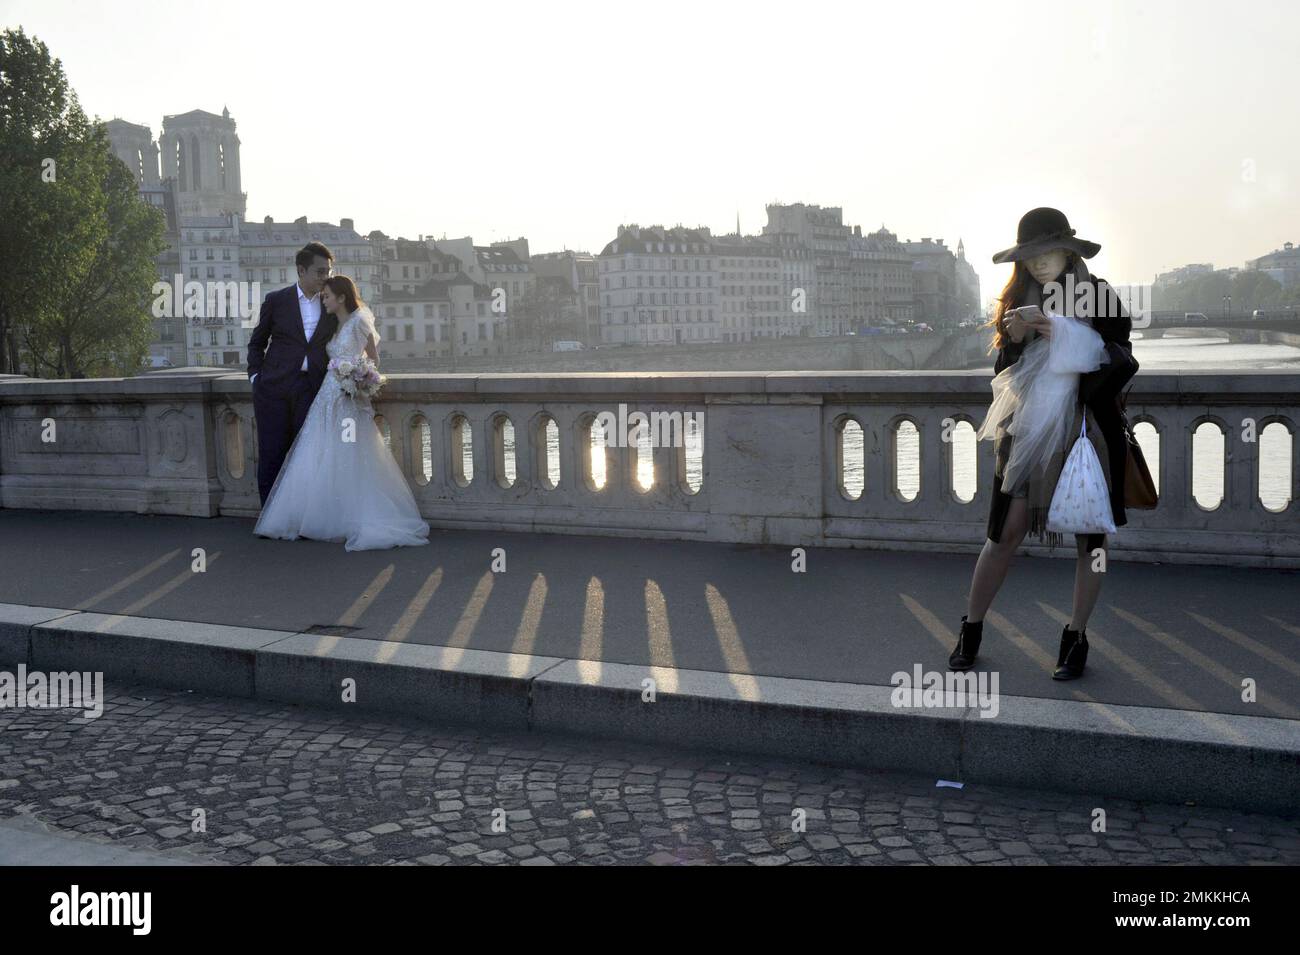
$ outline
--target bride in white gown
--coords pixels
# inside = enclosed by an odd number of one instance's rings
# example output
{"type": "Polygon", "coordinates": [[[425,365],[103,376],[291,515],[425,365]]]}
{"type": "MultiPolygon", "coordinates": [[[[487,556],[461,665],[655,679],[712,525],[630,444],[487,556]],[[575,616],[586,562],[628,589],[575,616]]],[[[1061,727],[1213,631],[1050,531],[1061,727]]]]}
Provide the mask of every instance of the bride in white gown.
{"type": "MultiPolygon", "coordinates": [[[[344,540],[347,551],[379,549],[428,544],[429,525],[421,519],[413,495],[374,421],[371,400],[362,394],[348,396],[332,369],[327,373],[277,477],[253,532],[258,536],[291,540],[301,537],[329,541],[344,540]]],[[[365,354],[378,363],[377,338],[372,312],[361,302],[351,278],[334,276],[321,289],[321,307],[339,317],[339,327],[327,346],[329,358],[355,360],[365,354]]]]}

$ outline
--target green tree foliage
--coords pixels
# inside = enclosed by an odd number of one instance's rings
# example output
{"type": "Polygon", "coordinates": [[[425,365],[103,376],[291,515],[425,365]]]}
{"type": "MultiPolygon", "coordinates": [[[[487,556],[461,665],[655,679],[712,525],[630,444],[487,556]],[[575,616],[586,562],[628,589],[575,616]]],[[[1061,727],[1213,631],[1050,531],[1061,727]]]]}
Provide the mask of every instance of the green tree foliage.
{"type": "Polygon", "coordinates": [[[43,43],[19,29],[0,32],[0,264],[0,370],[48,377],[131,374],[142,365],[151,335],[151,287],[156,278],[156,257],[164,248],[162,214],[140,199],[133,176],[111,151],[103,125],[87,119],[58,62],[43,43]]]}

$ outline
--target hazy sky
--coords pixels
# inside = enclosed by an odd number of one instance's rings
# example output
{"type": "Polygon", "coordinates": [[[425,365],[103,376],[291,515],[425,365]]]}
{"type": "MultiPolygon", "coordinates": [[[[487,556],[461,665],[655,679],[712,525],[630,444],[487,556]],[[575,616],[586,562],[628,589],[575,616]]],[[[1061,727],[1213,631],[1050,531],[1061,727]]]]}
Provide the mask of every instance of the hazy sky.
{"type": "Polygon", "coordinates": [[[989,256],[1013,242],[1017,219],[1033,205],[1063,208],[1080,234],[1104,245],[1092,268],[1114,282],[1146,282],[1159,270],[1203,260],[1224,268],[1300,239],[1300,89],[1296,73],[1300,4],[1286,0],[1124,2],[832,3],[618,2],[368,3],[0,0],[0,22],[38,35],[62,62],[88,113],[148,124],[157,137],[163,114],[229,108],[238,125],[249,218],[354,219],[360,231],[473,237],[479,243],[525,235],[533,252],[569,247],[598,252],[622,222],[700,225],[758,233],[772,200],[842,206],[846,221],[870,231],[885,223],[902,238],[963,238],[989,297],[1010,273],[989,256]]]}

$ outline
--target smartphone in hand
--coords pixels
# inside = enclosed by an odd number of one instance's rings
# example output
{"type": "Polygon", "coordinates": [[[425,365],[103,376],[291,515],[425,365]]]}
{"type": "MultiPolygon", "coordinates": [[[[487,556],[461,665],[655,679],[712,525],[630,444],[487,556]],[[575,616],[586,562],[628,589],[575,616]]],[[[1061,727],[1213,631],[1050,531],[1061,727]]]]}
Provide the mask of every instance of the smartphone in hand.
{"type": "Polygon", "coordinates": [[[1027,305],[1010,310],[1010,312],[1029,324],[1040,322],[1046,318],[1039,305],[1027,305]]]}

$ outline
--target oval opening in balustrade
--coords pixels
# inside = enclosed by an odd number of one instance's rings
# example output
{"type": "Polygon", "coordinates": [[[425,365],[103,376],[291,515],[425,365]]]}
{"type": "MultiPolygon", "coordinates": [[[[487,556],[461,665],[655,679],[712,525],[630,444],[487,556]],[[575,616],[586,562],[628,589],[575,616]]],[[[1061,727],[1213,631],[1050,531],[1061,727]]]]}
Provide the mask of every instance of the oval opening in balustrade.
{"type": "Polygon", "coordinates": [[[850,417],[843,417],[837,422],[835,438],[837,483],[840,494],[848,500],[859,500],[865,488],[865,466],[864,433],[861,425],[857,420],[850,417]]]}
{"type": "Polygon", "coordinates": [[[655,482],[655,472],[653,456],[653,442],[648,423],[645,427],[629,427],[635,440],[635,487],[643,493],[650,491],[653,487],[655,482]]]}
{"type": "Polygon", "coordinates": [[[538,449],[542,458],[537,469],[539,482],[546,490],[553,490],[557,488],[561,479],[558,425],[552,417],[544,414],[537,419],[533,443],[533,447],[538,449]]]}
{"type": "Polygon", "coordinates": [[[1151,422],[1143,421],[1133,424],[1132,429],[1142,453],[1158,495],[1160,484],[1160,464],[1161,442],[1159,433],[1151,422]]]}
{"type": "Polygon", "coordinates": [[[474,475],[472,428],[468,419],[463,415],[458,414],[452,418],[450,425],[451,447],[450,460],[453,480],[459,487],[468,487],[472,482],[474,475]]]}
{"type": "Polygon", "coordinates": [[[682,443],[677,456],[679,475],[679,483],[688,494],[698,494],[702,486],[703,474],[703,412],[683,412],[682,443]]]}
{"type": "Polygon", "coordinates": [[[1225,483],[1225,437],[1222,428],[1214,422],[1204,421],[1194,430],[1192,444],[1192,495],[1197,505],[1206,510],[1215,510],[1223,500],[1225,483]]]}
{"type": "Polygon", "coordinates": [[[963,419],[958,421],[947,431],[947,439],[949,443],[949,475],[951,492],[954,498],[962,503],[969,503],[974,499],[978,485],[977,462],[977,443],[975,427],[970,422],[963,419]]]}
{"type": "Polygon", "coordinates": [[[413,477],[417,485],[426,486],[431,482],[433,473],[431,427],[423,414],[416,414],[410,419],[409,432],[409,444],[412,456],[413,477]]]}
{"type": "Polygon", "coordinates": [[[242,430],[242,421],[236,412],[228,411],[223,417],[223,431],[225,458],[228,475],[234,480],[239,480],[243,478],[245,472],[244,449],[242,430]]]}
{"type": "Polygon", "coordinates": [[[914,422],[908,419],[902,419],[894,427],[894,458],[893,467],[895,491],[902,500],[910,502],[916,499],[919,493],[920,481],[920,443],[919,432],[914,422]]]}
{"type": "Polygon", "coordinates": [[[516,480],[516,452],[514,426],[507,415],[498,415],[493,420],[492,434],[493,438],[494,476],[496,483],[503,488],[513,487],[516,480]]]}
{"type": "Polygon", "coordinates": [[[604,489],[607,479],[607,444],[608,440],[603,423],[593,415],[589,415],[584,418],[580,427],[580,446],[584,449],[586,458],[582,466],[584,483],[588,490],[597,491],[604,489]]]}
{"type": "Polygon", "coordinates": [[[385,417],[381,414],[376,414],[373,419],[380,433],[386,447],[392,454],[391,427],[385,417]]]}
{"type": "Polygon", "coordinates": [[[1258,486],[1257,491],[1260,503],[1267,511],[1276,513],[1286,510],[1291,501],[1293,447],[1294,435],[1283,422],[1273,421],[1267,424],[1259,434],[1258,486]]]}

